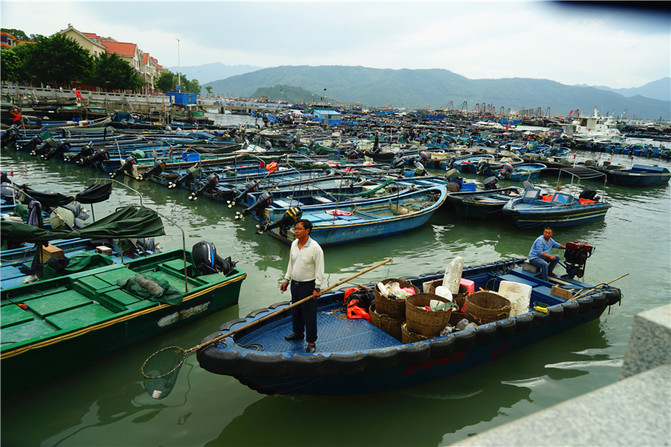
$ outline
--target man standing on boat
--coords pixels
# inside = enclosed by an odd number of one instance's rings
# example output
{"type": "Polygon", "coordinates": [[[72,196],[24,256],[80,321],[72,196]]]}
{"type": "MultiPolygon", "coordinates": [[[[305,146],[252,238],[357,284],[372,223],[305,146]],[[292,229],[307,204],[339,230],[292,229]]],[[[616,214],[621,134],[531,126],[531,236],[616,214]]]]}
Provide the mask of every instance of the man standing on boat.
{"type": "Polygon", "coordinates": [[[553,231],[551,227],[547,226],[544,229],[543,235],[539,236],[534,242],[529,253],[528,257],[531,264],[541,269],[540,278],[548,282],[548,275],[557,276],[552,273],[559,260],[558,256],[549,254],[550,249],[554,248],[565,249],[566,247],[558,243],[552,239],[553,231]]]}
{"type": "Polygon", "coordinates": [[[324,262],[323,251],[317,242],[309,237],[312,227],[312,223],[305,219],[299,219],[294,226],[295,240],[292,242],[289,261],[285,279],[279,287],[282,292],[286,291],[290,283],[291,286],[292,303],[299,301],[311,295],[313,299],[307,301],[302,304],[291,309],[293,328],[293,333],[284,337],[289,341],[302,340],[304,329],[308,345],[305,352],[312,353],[316,350],[317,329],[316,316],[317,305],[316,300],[321,294],[321,288],[324,272],[324,262]]]}

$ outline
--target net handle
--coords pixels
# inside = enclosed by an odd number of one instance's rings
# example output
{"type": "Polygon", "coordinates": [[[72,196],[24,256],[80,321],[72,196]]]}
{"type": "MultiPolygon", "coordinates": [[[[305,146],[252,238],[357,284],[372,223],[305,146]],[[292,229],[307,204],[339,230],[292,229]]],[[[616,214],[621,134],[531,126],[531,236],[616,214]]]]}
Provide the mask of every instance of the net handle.
{"type": "MultiPolygon", "coordinates": [[[[302,304],[314,298],[310,295],[285,307],[239,328],[218,336],[213,339],[195,346],[185,351],[184,356],[185,356],[198,350],[216,343],[237,333],[250,328],[260,323],[276,316],[286,311],[302,304]]],[[[351,276],[332,285],[322,291],[324,293],[333,289],[355,278],[381,266],[390,262],[392,259],[388,258],[351,276]]]]}

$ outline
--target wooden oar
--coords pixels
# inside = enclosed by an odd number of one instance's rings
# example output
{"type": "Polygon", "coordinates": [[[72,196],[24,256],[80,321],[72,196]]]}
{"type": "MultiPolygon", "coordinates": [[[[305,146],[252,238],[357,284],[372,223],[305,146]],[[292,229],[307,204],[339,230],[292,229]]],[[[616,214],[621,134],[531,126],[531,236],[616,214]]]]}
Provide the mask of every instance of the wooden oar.
{"type": "MultiPolygon", "coordinates": [[[[173,389],[177,376],[186,356],[198,350],[216,343],[237,333],[255,326],[288,310],[300,305],[313,298],[312,294],[300,300],[239,328],[218,336],[206,342],[185,350],[176,346],[169,346],[156,352],[146,359],[142,366],[141,371],[144,378],[145,389],[154,399],[161,399],[167,396],[173,389]],[[144,372],[151,363],[152,374],[144,372]],[[153,369],[159,369],[158,374],[153,374],[153,369]]],[[[359,276],[390,262],[391,257],[359,272],[324,289],[322,293],[329,291],[359,276]]]]}
{"type": "Polygon", "coordinates": [[[630,274],[626,273],[612,280],[602,284],[600,284],[592,288],[588,289],[581,293],[577,294],[574,296],[568,299],[567,301],[571,301],[585,296],[590,293],[605,286],[610,284],[630,274]]]}

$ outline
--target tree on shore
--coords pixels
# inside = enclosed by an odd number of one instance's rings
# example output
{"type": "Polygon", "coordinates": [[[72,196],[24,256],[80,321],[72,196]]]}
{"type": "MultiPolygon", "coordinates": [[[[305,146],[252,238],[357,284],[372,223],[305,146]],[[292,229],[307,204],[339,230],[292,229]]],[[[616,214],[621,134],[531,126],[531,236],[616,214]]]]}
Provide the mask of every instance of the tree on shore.
{"type": "Polygon", "coordinates": [[[102,54],[93,58],[90,83],[107,90],[139,90],[145,83],[141,76],[126,62],[116,54],[102,54]]]}
{"type": "Polygon", "coordinates": [[[156,88],[164,93],[176,91],[177,82],[181,82],[181,92],[186,93],[191,93],[200,94],[201,87],[198,80],[189,80],[182,74],[177,75],[171,72],[163,72],[155,84],[156,88]]]}

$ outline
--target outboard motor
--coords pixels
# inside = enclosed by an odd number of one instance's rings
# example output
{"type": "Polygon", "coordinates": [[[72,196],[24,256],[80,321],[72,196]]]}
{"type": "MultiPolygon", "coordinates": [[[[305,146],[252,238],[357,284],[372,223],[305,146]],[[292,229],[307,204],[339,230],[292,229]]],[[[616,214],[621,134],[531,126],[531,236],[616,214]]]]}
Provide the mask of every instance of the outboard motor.
{"type": "Polygon", "coordinates": [[[131,155],[122,161],[119,168],[109,174],[111,178],[115,178],[118,174],[125,173],[130,175],[133,167],[136,163],[136,159],[134,155],[131,155]]]}
{"type": "Polygon", "coordinates": [[[485,190],[489,190],[496,189],[496,186],[498,182],[498,178],[496,176],[492,176],[487,178],[483,181],[484,188],[485,190]]]}
{"type": "Polygon", "coordinates": [[[30,152],[34,151],[37,146],[43,143],[43,141],[39,134],[34,136],[26,143],[17,148],[17,150],[21,150],[23,151],[30,152]]]}
{"type": "Polygon", "coordinates": [[[514,170],[513,166],[509,163],[505,163],[502,168],[497,175],[497,177],[510,178],[510,176],[514,170]]]}
{"type": "Polygon", "coordinates": [[[228,276],[235,268],[236,262],[232,261],[230,257],[223,259],[216,254],[216,247],[212,243],[204,241],[200,241],[192,247],[192,257],[194,265],[199,274],[202,275],[218,273],[222,273],[224,276],[228,276]]]}
{"type": "Polygon", "coordinates": [[[139,181],[143,181],[143,180],[152,176],[153,175],[158,175],[165,169],[166,165],[165,161],[161,160],[159,160],[154,164],[155,165],[144,173],[140,174],[139,173],[138,179],[139,181]]]}
{"type": "Polygon", "coordinates": [[[418,156],[419,160],[418,160],[423,166],[427,166],[428,163],[430,159],[428,155],[425,151],[421,151],[418,156]]]}
{"type": "Polygon", "coordinates": [[[45,153],[41,155],[41,158],[45,160],[49,160],[57,155],[61,155],[65,153],[70,150],[70,144],[61,142],[56,145],[57,146],[51,148],[45,153]]]}
{"type": "Polygon", "coordinates": [[[298,207],[290,207],[284,214],[281,218],[274,222],[268,225],[260,224],[262,225],[257,225],[258,230],[256,234],[262,234],[262,233],[279,227],[281,236],[286,237],[288,229],[296,223],[302,216],[302,210],[298,207]]]}
{"type": "Polygon", "coordinates": [[[586,260],[591,256],[595,249],[595,247],[591,246],[586,242],[575,241],[573,242],[567,242],[564,256],[566,264],[565,266],[567,273],[564,277],[571,279],[576,276],[582,278],[584,275],[586,260]]]}
{"type": "Polygon", "coordinates": [[[235,220],[241,219],[245,216],[255,213],[258,218],[261,219],[265,210],[268,206],[272,204],[272,195],[268,190],[259,196],[254,204],[249,207],[244,209],[242,213],[236,212],[235,220]]]}
{"type": "Polygon", "coordinates": [[[245,199],[247,195],[251,192],[256,192],[259,183],[258,180],[252,180],[244,185],[243,190],[232,200],[227,202],[229,209],[233,206],[239,201],[241,201],[245,199]]]}
{"type": "Polygon", "coordinates": [[[405,163],[403,159],[399,156],[397,155],[392,159],[390,164],[392,169],[403,169],[405,163]]]}
{"type": "Polygon", "coordinates": [[[30,152],[31,157],[32,156],[41,156],[45,154],[49,151],[51,150],[51,148],[55,147],[59,144],[52,138],[48,138],[48,139],[44,141],[44,143],[35,149],[30,152]]]}
{"type": "Polygon", "coordinates": [[[201,196],[204,192],[213,190],[216,186],[218,182],[218,176],[215,174],[210,174],[203,183],[201,188],[194,192],[189,195],[189,200],[195,201],[200,194],[201,196]]]}
{"type": "Polygon", "coordinates": [[[453,166],[456,160],[456,157],[453,156],[449,158],[446,163],[446,171],[448,171],[453,168],[453,166]]]}
{"type": "Polygon", "coordinates": [[[488,165],[488,161],[484,158],[480,158],[478,161],[476,168],[476,174],[481,175],[483,175],[488,165]]]}
{"type": "Polygon", "coordinates": [[[101,149],[96,150],[92,155],[83,158],[77,162],[77,165],[84,167],[96,166],[96,167],[100,165],[103,161],[109,160],[109,155],[106,149],[101,149]]]}
{"type": "Polygon", "coordinates": [[[415,162],[415,175],[420,176],[428,175],[427,174],[427,172],[423,164],[419,161],[419,160],[415,162]]]}
{"type": "Polygon", "coordinates": [[[586,188],[580,193],[579,198],[588,200],[597,201],[599,200],[599,198],[596,194],[598,192],[590,188],[586,188]]]}
{"type": "Polygon", "coordinates": [[[16,125],[11,125],[2,135],[1,140],[1,144],[2,148],[13,148],[17,150],[21,149],[15,144],[20,138],[20,131],[16,125]]]}
{"type": "Polygon", "coordinates": [[[67,162],[73,162],[78,163],[80,160],[93,154],[94,150],[92,142],[88,142],[77,154],[71,156],[66,154],[63,159],[67,162]]]}
{"type": "Polygon", "coordinates": [[[175,182],[169,182],[167,188],[172,189],[178,186],[183,183],[189,186],[195,178],[199,176],[200,170],[199,166],[200,165],[196,164],[189,168],[188,168],[187,172],[175,182]]]}

